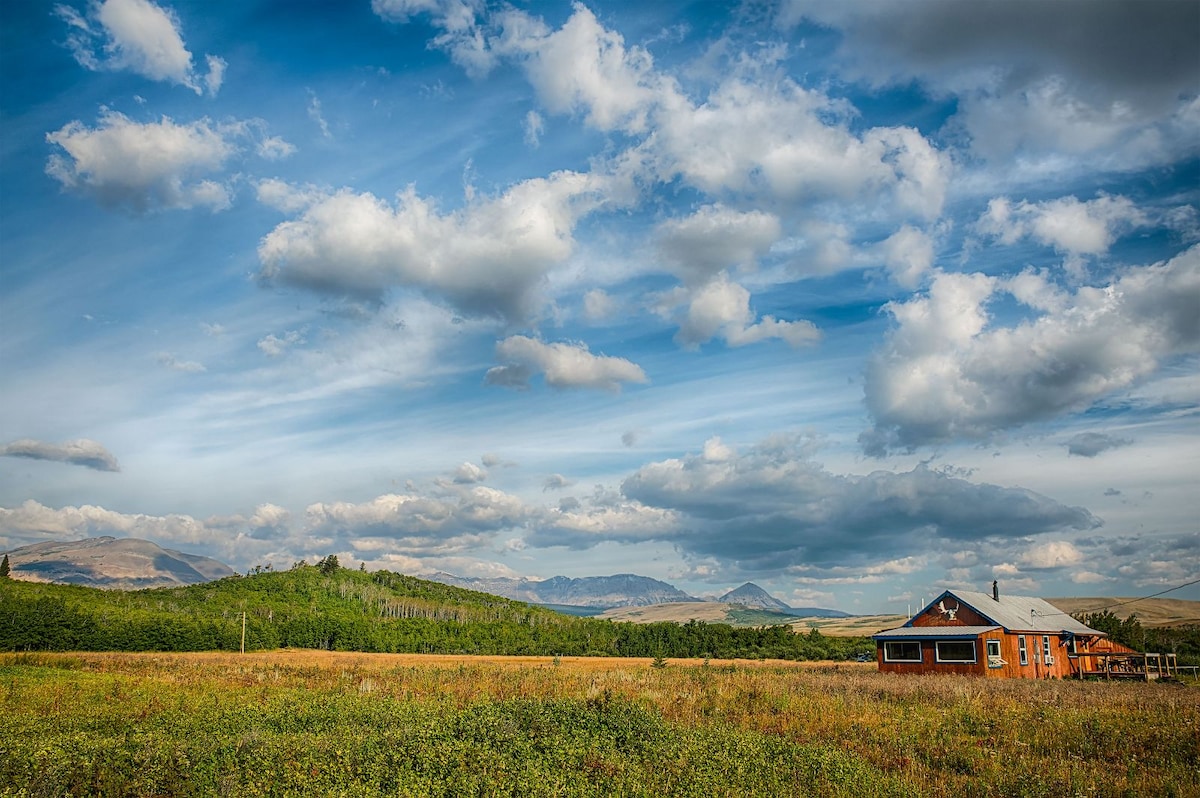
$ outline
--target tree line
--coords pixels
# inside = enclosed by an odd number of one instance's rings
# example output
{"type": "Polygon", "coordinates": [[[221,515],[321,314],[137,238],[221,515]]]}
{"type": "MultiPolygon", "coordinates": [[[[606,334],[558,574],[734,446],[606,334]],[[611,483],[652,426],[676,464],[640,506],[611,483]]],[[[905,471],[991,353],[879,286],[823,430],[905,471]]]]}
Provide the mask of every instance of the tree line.
{"type": "Polygon", "coordinates": [[[1087,626],[1107,634],[1111,640],[1140,652],[1173,653],[1177,655],[1180,664],[1195,665],[1200,663],[1200,625],[1192,624],[1164,627],[1144,627],[1135,612],[1123,620],[1110,610],[1104,610],[1091,613],[1083,613],[1072,616],[1087,626]]]}
{"type": "Polygon", "coordinates": [[[570,616],[511,600],[385,571],[370,573],[345,569],[327,558],[316,566],[298,563],[286,572],[263,571],[187,587],[123,592],[5,580],[0,585],[0,650],[164,651],[239,650],[244,612],[246,650],[301,648],[370,652],[561,656],[699,657],[845,660],[875,650],[869,638],[828,637],[815,630],[798,634],[790,626],[744,627],[702,622],[638,624],[570,616]]]}

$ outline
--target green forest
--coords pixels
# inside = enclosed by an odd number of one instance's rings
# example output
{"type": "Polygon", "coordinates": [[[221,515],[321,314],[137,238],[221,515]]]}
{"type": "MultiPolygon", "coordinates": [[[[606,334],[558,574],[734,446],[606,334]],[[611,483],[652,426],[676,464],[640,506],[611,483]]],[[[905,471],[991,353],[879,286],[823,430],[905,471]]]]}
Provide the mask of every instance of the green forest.
{"type": "Polygon", "coordinates": [[[638,624],[570,616],[528,604],[386,571],[369,572],[342,568],[332,556],[315,565],[298,563],[286,571],[263,570],[187,587],[120,591],[0,579],[0,651],[235,651],[241,648],[244,617],[246,651],[298,648],[369,652],[501,655],[756,658],[799,660],[845,660],[875,651],[869,638],[829,637],[815,630],[798,634],[789,626],[750,628],[700,622],[638,624]]]}

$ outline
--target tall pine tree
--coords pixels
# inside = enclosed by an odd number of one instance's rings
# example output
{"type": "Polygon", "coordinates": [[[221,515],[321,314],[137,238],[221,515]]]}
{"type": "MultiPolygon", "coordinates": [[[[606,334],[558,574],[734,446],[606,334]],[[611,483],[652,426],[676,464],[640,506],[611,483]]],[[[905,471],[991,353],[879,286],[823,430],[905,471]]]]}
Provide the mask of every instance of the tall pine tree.
{"type": "Polygon", "coordinates": [[[10,574],[10,564],[8,555],[6,553],[0,561],[0,578],[9,578],[10,574]]]}

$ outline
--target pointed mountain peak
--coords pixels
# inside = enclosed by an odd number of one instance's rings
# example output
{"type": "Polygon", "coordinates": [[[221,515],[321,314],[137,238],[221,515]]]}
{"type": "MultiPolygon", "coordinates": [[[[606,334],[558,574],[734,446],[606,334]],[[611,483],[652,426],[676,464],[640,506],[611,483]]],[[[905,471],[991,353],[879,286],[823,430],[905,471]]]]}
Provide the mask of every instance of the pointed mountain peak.
{"type": "Polygon", "coordinates": [[[774,597],[760,587],[748,581],[740,587],[727,593],[718,599],[718,602],[786,611],[791,609],[788,605],[774,597]]]}

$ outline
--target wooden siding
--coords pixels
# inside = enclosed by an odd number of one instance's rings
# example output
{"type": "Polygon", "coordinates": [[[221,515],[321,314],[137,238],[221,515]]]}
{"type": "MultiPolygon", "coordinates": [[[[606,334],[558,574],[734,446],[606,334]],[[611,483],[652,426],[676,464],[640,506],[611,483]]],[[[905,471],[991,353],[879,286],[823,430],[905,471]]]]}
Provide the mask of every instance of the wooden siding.
{"type": "Polygon", "coordinates": [[[975,663],[941,663],[936,660],[935,640],[913,640],[921,645],[922,662],[887,662],[884,658],[884,641],[877,641],[877,661],[880,672],[903,673],[937,673],[981,676],[987,678],[1070,678],[1076,674],[1078,668],[1069,656],[1069,646],[1065,637],[1049,634],[1052,663],[1048,664],[1043,659],[1043,633],[1026,633],[1027,664],[1021,665],[1019,653],[1019,633],[1007,633],[1000,629],[982,634],[975,638],[976,658],[975,663]],[[1001,655],[999,667],[990,667],[987,655],[986,640],[1000,640],[1001,655]]]}
{"type": "Polygon", "coordinates": [[[1058,613],[1042,600],[1025,597],[996,598],[992,595],[973,593],[974,601],[969,605],[953,591],[947,591],[911,619],[893,638],[877,640],[877,663],[880,671],[899,673],[944,673],[982,676],[986,678],[1069,678],[1095,669],[1102,660],[1096,653],[1117,652],[1125,647],[1109,642],[1102,634],[1067,618],[1061,627],[1040,620],[1058,613]],[[976,661],[971,663],[943,663],[936,660],[936,645],[939,639],[954,640],[956,631],[976,644],[976,661]],[[902,641],[921,645],[921,662],[884,662],[884,643],[902,641]],[[987,654],[988,640],[999,641],[1001,655],[990,663],[987,654]],[[1029,626],[1045,625],[1047,629],[1022,629],[1027,611],[1029,626]],[[1022,636],[1026,645],[1026,661],[1021,663],[1020,644],[1022,636]],[[911,634],[914,630],[927,638],[919,639],[911,634]],[[984,617],[988,612],[995,612],[996,618],[984,617]],[[993,626],[992,631],[979,631],[993,626]]]}
{"type": "MultiPolygon", "coordinates": [[[[976,663],[940,663],[936,661],[935,640],[908,640],[903,642],[918,643],[921,647],[922,662],[918,663],[914,662],[887,662],[884,657],[884,641],[878,642],[879,671],[893,673],[937,673],[967,675],[983,675],[986,668],[986,654],[982,652],[981,638],[975,640],[976,650],[976,663]]],[[[954,642],[968,642],[961,639],[954,642]]]]}
{"type": "Polygon", "coordinates": [[[1066,637],[1053,634],[1049,635],[1050,648],[1052,663],[1048,664],[1044,661],[1043,638],[1046,633],[1032,632],[1004,632],[998,630],[993,633],[989,633],[984,637],[1001,640],[1001,655],[1002,665],[998,668],[989,668],[987,675],[999,678],[1069,678],[1075,674],[1069,656],[1069,644],[1066,637]],[[1022,666],[1020,658],[1020,639],[1023,635],[1027,649],[1027,663],[1022,666]]]}
{"type": "MultiPolygon", "coordinates": [[[[941,626],[990,626],[994,624],[976,612],[966,605],[960,605],[955,614],[955,618],[951,621],[947,615],[940,612],[935,604],[924,612],[914,617],[911,622],[911,626],[918,627],[941,626]]],[[[949,603],[951,609],[960,602],[950,598],[949,603]]]]}

